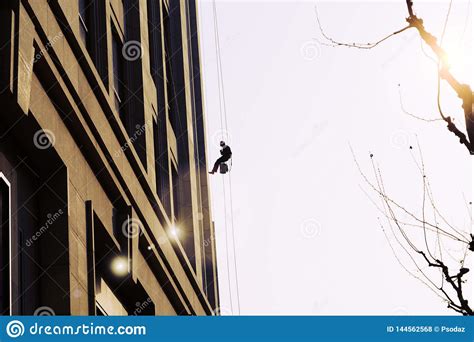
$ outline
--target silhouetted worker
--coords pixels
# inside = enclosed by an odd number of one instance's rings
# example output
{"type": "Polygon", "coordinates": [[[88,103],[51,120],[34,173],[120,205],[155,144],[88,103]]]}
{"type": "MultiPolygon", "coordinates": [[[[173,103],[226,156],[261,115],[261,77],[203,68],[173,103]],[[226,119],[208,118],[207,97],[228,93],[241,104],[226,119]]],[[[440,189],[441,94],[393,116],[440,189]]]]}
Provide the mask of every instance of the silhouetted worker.
{"type": "Polygon", "coordinates": [[[232,156],[232,152],[229,146],[228,147],[224,141],[221,141],[220,144],[221,148],[220,153],[221,153],[221,157],[217,159],[212,170],[213,171],[208,172],[211,174],[214,174],[218,169],[221,163],[224,163],[228,161],[232,156]]]}

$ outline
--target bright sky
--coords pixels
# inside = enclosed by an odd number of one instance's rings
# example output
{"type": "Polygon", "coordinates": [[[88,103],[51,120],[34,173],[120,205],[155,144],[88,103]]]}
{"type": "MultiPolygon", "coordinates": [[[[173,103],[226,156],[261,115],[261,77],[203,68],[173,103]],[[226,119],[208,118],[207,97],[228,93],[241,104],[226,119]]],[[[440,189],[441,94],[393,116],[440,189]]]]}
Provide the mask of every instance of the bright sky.
{"type": "MultiPolygon", "coordinates": [[[[363,182],[352,157],[349,145],[353,148],[362,167],[370,175],[369,151],[373,153],[382,170],[387,190],[408,208],[419,211],[422,186],[408,148],[418,137],[438,206],[450,222],[466,230],[471,230],[465,198],[472,198],[471,161],[466,151],[440,121],[427,123],[404,114],[401,109],[398,88],[400,83],[405,108],[416,115],[437,119],[436,94],[436,65],[423,53],[417,31],[411,30],[394,37],[372,50],[327,47],[319,45],[313,38],[320,38],[313,1],[217,1],[217,7],[230,142],[234,155],[232,172],[233,216],[241,314],[300,315],[348,314],[452,314],[440,300],[422,284],[408,275],[397,262],[376,220],[380,214],[361,189],[363,182]]],[[[318,2],[321,21],[326,33],[340,42],[373,42],[404,26],[407,12],[404,0],[385,2],[318,2]]],[[[218,262],[222,313],[237,313],[237,299],[231,235],[229,186],[226,182],[227,201],[224,202],[223,175],[211,176],[213,215],[216,222],[218,262]],[[225,203],[227,211],[228,243],[225,234],[225,203]],[[231,277],[232,303],[229,288],[228,273],[231,277]]],[[[205,83],[210,165],[218,156],[218,142],[222,135],[219,110],[212,1],[200,1],[202,54],[205,83]]],[[[454,0],[444,42],[453,56],[453,71],[467,82],[471,80],[467,61],[472,60],[472,13],[472,4],[461,0],[454,0]]],[[[440,37],[450,1],[434,3],[415,1],[416,12],[424,18],[427,29],[440,37]]],[[[459,100],[448,87],[442,87],[442,104],[445,111],[456,118],[458,125],[463,126],[463,116],[459,100]]]]}

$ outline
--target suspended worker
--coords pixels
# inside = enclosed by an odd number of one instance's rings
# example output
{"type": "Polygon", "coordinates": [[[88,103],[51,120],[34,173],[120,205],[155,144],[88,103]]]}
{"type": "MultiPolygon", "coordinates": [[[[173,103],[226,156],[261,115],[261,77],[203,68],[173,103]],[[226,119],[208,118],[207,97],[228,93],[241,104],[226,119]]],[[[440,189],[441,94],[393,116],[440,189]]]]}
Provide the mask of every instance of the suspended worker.
{"type": "Polygon", "coordinates": [[[218,169],[221,164],[226,162],[232,157],[232,153],[231,149],[224,141],[220,141],[221,150],[220,151],[221,157],[217,159],[212,170],[208,173],[213,174],[218,171],[218,169]]]}

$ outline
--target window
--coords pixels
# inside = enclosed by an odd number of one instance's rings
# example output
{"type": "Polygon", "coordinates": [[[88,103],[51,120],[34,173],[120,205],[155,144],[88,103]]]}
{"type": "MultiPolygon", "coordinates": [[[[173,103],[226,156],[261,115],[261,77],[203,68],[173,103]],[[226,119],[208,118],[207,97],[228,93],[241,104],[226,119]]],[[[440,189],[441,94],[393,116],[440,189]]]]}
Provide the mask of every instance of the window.
{"type": "Polygon", "coordinates": [[[107,41],[108,37],[106,33],[107,32],[105,14],[105,1],[87,0],[78,0],[78,10],[80,38],[87,50],[89,55],[93,62],[105,86],[108,87],[108,54],[107,41]]]}
{"type": "Polygon", "coordinates": [[[149,0],[147,2],[148,35],[149,41],[150,58],[151,72],[154,79],[156,72],[158,62],[156,54],[161,47],[157,45],[161,41],[160,36],[161,34],[159,16],[159,4],[157,1],[149,0]]]}
{"type": "Polygon", "coordinates": [[[126,6],[124,17],[127,24],[122,30],[117,16],[122,17],[119,13],[111,18],[112,35],[111,39],[112,57],[112,74],[113,79],[111,83],[115,105],[122,123],[132,143],[145,170],[147,170],[148,157],[147,153],[146,134],[145,111],[144,107],[145,99],[143,83],[143,70],[141,56],[141,39],[140,8],[128,1],[123,4],[126,6]]]}
{"type": "Polygon", "coordinates": [[[153,127],[154,143],[155,163],[156,185],[156,191],[168,215],[171,213],[170,193],[168,152],[166,122],[166,116],[159,116],[154,123],[153,127]]]}
{"type": "Polygon", "coordinates": [[[151,73],[157,89],[158,109],[158,113],[165,113],[166,110],[165,105],[165,88],[166,86],[164,78],[163,55],[162,34],[160,14],[161,2],[152,0],[148,0],[147,10],[148,8],[148,28],[149,36],[150,58],[150,63],[151,73]]]}
{"type": "Polygon", "coordinates": [[[79,0],[79,20],[80,32],[81,38],[84,44],[90,53],[91,47],[91,35],[92,31],[91,18],[93,9],[93,5],[91,4],[90,0],[79,0]]]}
{"type": "Polygon", "coordinates": [[[113,87],[115,103],[115,107],[119,114],[122,121],[127,128],[128,126],[126,123],[124,109],[124,63],[122,53],[122,48],[123,44],[118,34],[115,29],[113,29],[112,38],[112,51],[113,83],[113,87]]]}
{"type": "Polygon", "coordinates": [[[152,0],[148,0],[147,8],[148,10],[148,24],[150,55],[150,64],[151,72],[157,91],[157,102],[158,110],[155,109],[156,119],[153,123],[153,132],[155,160],[156,186],[156,191],[168,215],[171,215],[171,204],[169,170],[167,132],[167,125],[165,99],[165,90],[166,84],[164,78],[163,58],[162,33],[160,16],[161,8],[161,2],[152,0]]]}
{"type": "Polygon", "coordinates": [[[172,50],[171,37],[171,25],[170,18],[168,10],[165,10],[163,16],[164,37],[165,49],[166,80],[167,95],[168,101],[168,105],[169,117],[171,125],[176,135],[179,135],[178,127],[177,97],[175,84],[173,78],[173,62],[172,60],[174,55],[172,50]]]}
{"type": "Polygon", "coordinates": [[[175,167],[173,165],[172,170],[172,183],[173,203],[173,208],[174,222],[178,222],[180,218],[180,214],[179,210],[180,200],[179,198],[180,194],[179,180],[178,173],[175,167]]]}
{"type": "Polygon", "coordinates": [[[10,233],[11,235],[10,226],[10,217],[11,211],[10,204],[10,185],[8,181],[2,173],[0,173],[0,315],[7,315],[11,314],[10,304],[11,298],[11,271],[10,256],[11,248],[10,233]]]}

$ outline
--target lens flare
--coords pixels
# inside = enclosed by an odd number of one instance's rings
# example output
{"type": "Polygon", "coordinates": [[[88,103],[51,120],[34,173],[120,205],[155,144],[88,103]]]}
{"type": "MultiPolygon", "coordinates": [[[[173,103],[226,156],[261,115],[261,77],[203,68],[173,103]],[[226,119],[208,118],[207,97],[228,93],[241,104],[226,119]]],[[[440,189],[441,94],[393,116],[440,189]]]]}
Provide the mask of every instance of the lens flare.
{"type": "Polygon", "coordinates": [[[111,267],[114,274],[118,276],[125,276],[128,272],[128,263],[127,258],[123,257],[116,257],[112,262],[111,267]]]}
{"type": "Polygon", "coordinates": [[[169,231],[171,235],[177,238],[179,237],[180,233],[180,231],[178,227],[174,225],[170,227],[169,231]]]}

